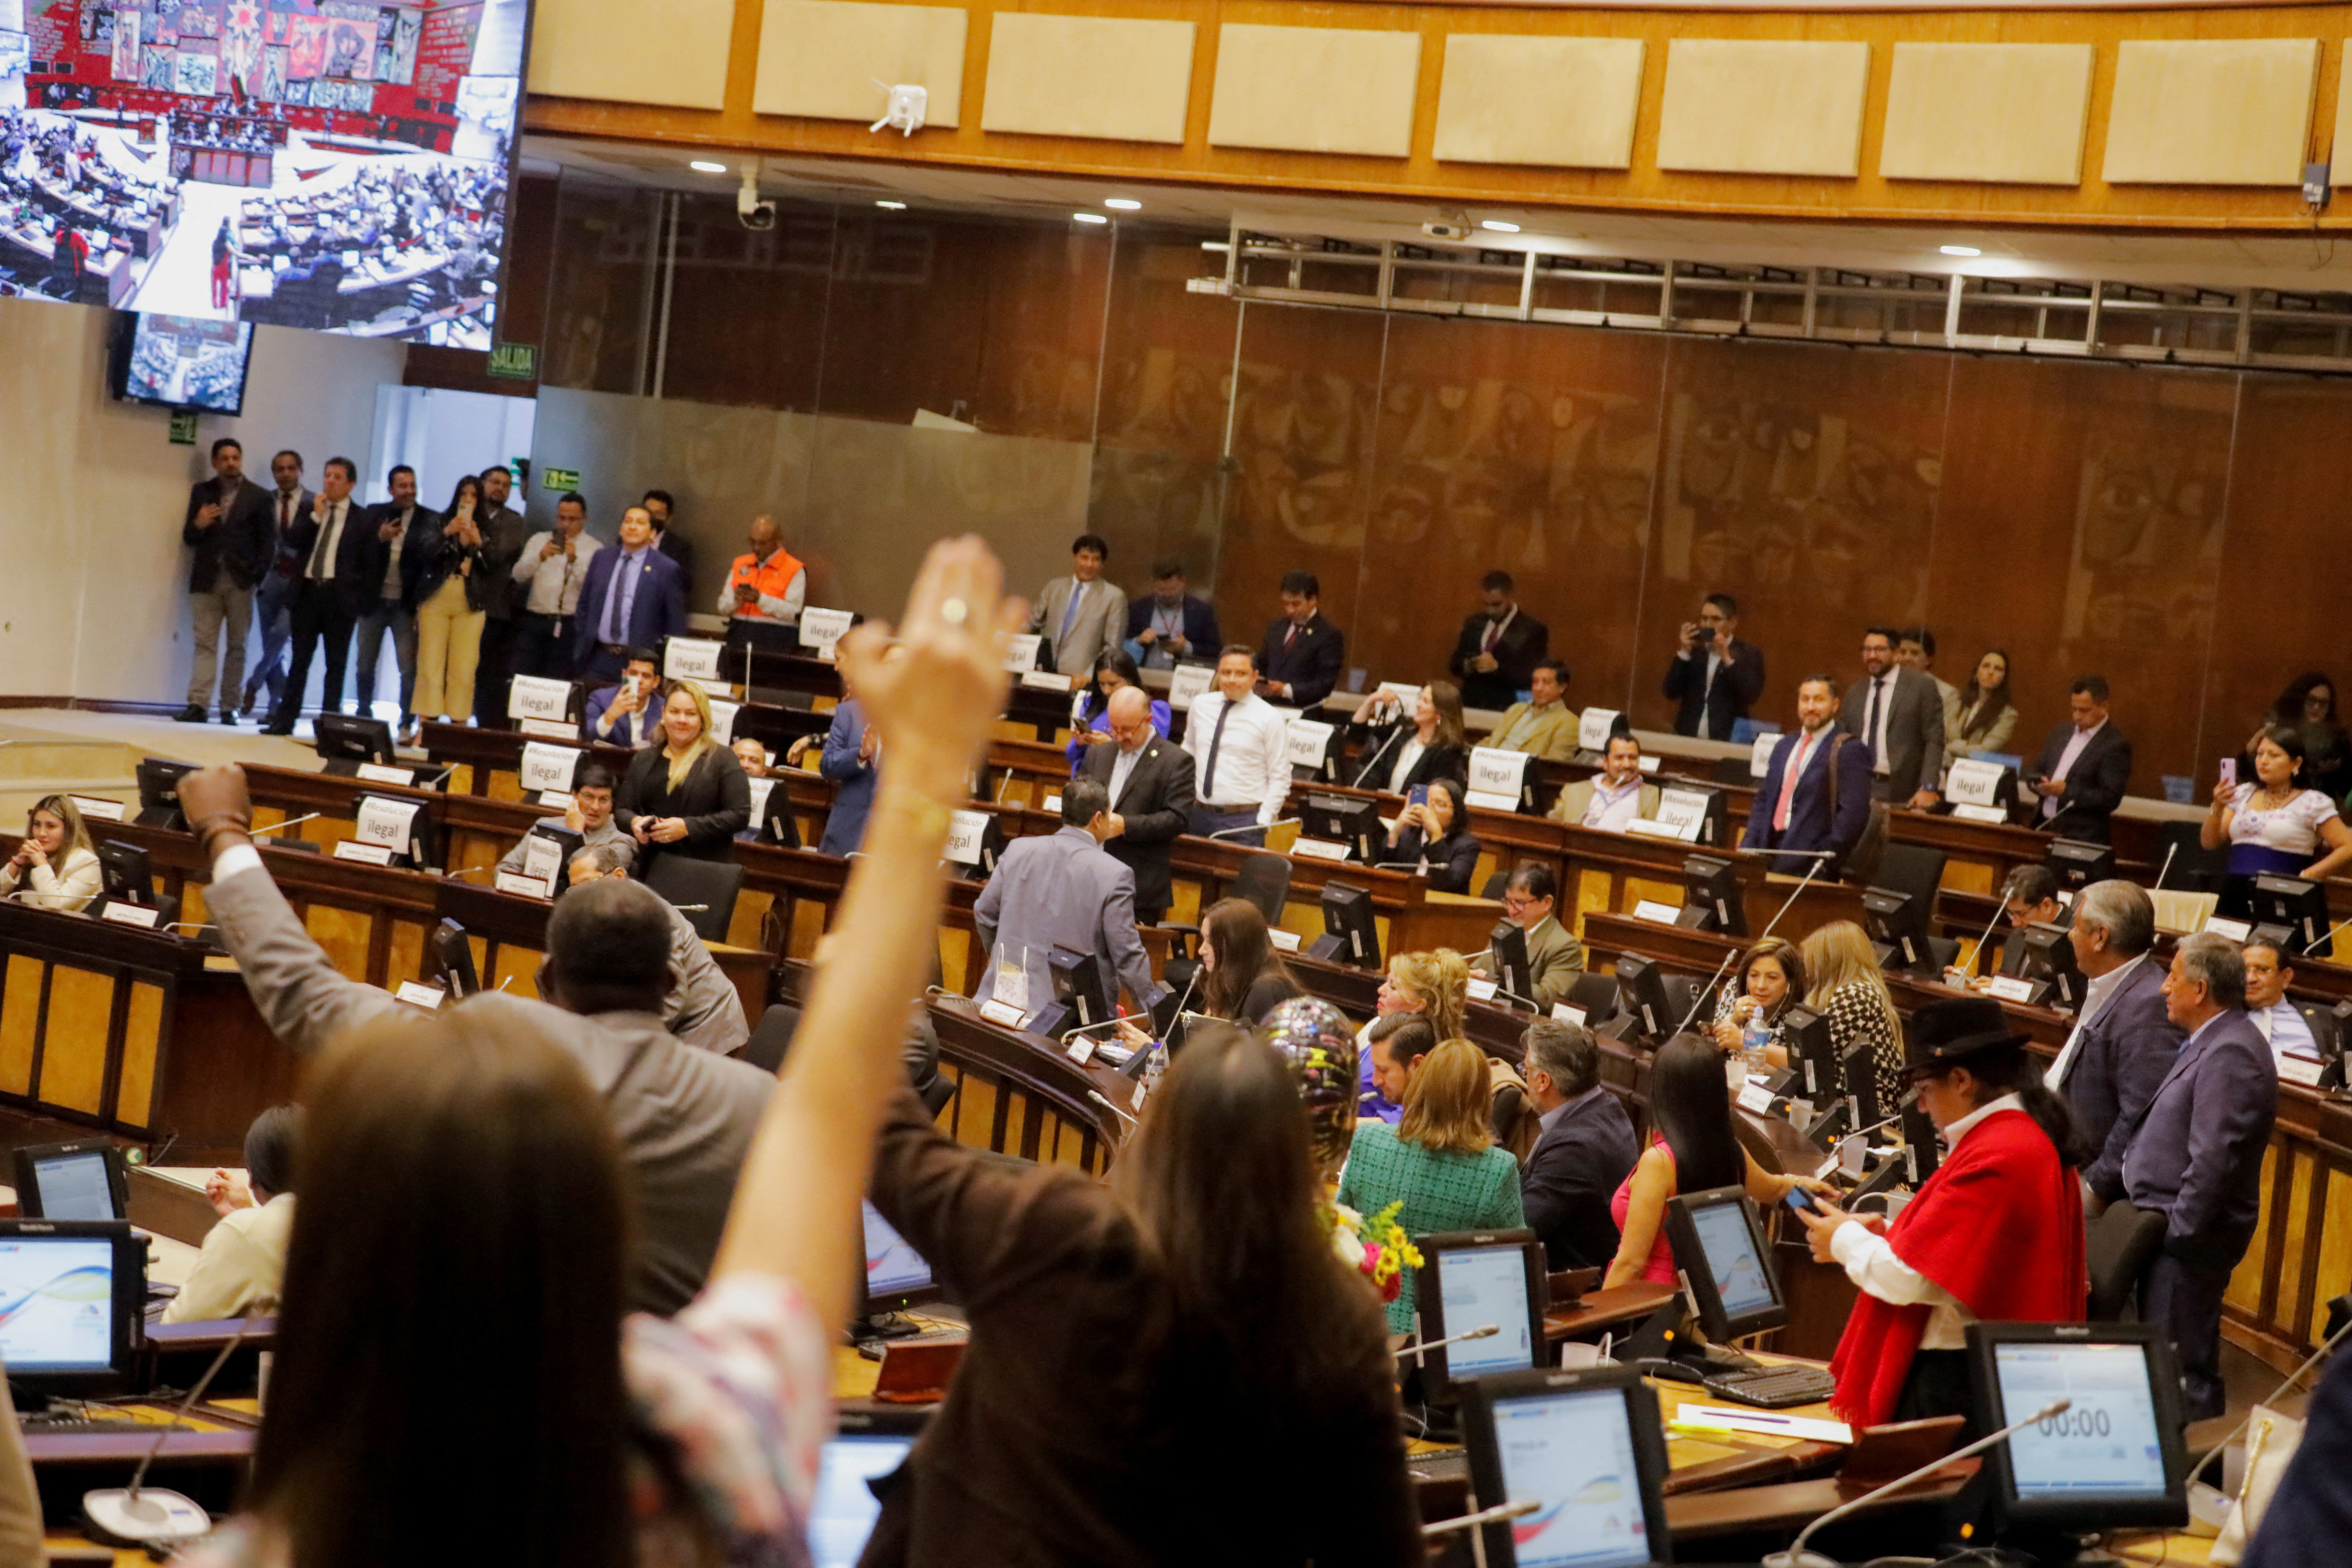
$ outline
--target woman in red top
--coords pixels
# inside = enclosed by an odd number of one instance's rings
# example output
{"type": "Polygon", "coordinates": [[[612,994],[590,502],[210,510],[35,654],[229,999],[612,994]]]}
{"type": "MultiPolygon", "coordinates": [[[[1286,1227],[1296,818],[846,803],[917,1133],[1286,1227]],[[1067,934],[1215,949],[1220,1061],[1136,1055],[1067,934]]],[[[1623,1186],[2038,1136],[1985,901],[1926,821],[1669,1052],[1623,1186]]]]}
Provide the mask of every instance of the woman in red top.
{"type": "Polygon", "coordinates": [[[2074,1131],[2065,1104],[2044,1087],[2021,1035],[2011,1030],[1997,1000],[1972,997],[1929,1004],[1911,1019],[1906,1051],[1907,1075],[1949,1148],[1938,1169],[1891,1226],[1877,1216],[1853,1216],[1826,1206],[1805,1219],[1816,1259],[1839,1263],[1862,1291],[1832,1365],[1838,1384],[1832,1405],[1857,1426],[1969,1412],[1964,1327],[1971,1321],[2081,1321],[2086,1305],[2087,1276],[2074,1131]]]}

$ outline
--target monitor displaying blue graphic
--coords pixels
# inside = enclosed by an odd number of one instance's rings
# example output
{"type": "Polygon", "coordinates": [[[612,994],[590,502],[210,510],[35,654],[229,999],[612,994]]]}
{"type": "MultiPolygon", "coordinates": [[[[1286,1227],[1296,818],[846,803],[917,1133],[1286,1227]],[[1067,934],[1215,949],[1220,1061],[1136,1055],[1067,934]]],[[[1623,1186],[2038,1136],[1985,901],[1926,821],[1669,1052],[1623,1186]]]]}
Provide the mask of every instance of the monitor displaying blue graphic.
{"type": "Polygon", "coordinates": [[[1518,1568],[1630,1568],[1653,1563],[1626,1396],[1616,1388],[1497,1400],[1493,1410],[1495,1437],[1508,1500],[1538,1500],[1538,1510],[1509,1523],[1518,1568]]]}
{"type": "Polygon", "coordinates": [[[2015,1490],[2021,1500],[2064,1498],[2161,1498],[2168,1491],[2168,1479],[2146,1351],[2137,1343],[2005,1343],[1995,1346],[1994,1362],[2002,1407],[2015,1420],[2062,1397],[2072,1400],[2072,1407],[2009,1438],[2015,1490]]]}
{"type": "Polygon", "coordinates": [[[1457,1335],[1488,1324],[1498,1325],[1500,1332],[1489,1338],[1457,1342],[1448,1347],[1448,1373],[1455,1379],[1499,1371],[1523,1369],[1534,1365],[1524,1249],[1517,1245],[1444,1251],[1440,1256],[1441,1299],[1447,1334],[1457,1335]]]}
{"type": "Polygon", "coordinates": [[[868,1483],[892,1472],[903,1462],[916,1441],[910,1435],[836,1436],[824,1446],[806,1532],[813,1568],[855,1568],[878,1517],[879,1504],[868,1483]]]}
{"type": "Polygon", "coordinates": [[[862,1203],[866,1278],[866,1293],[870,1300],[897,1296],[932,1286],[933,1279],[929,1265],[881,1215],[869,1200],[862,1203]]]}
{"type": "Polygon", "coordinates": [[[1733,1318],[1775,1304],[1774,1288],[1756,1247],[1747,1215],[1741,1205],[1731,1203],[1693,1208],[1692,1218],[1725,1311],[1733,1318]]]}
{"type": "Polygon", "coordinates": [[[105,1372],[112,1365],[115,1245],[104,1237],[0,1237],[0,1363],[12,1373],[105,1372]]]}

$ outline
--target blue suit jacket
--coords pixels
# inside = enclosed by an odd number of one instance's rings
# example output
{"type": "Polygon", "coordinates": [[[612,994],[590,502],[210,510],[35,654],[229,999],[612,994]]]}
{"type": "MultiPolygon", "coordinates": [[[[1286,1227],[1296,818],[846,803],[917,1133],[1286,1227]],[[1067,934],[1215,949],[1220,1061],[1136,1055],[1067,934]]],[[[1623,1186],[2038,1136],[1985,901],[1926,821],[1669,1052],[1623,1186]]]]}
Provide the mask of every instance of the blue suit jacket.
{"type": "Polygon", "coordinates": [[[663,712],[662,704],[655,703],[637,714],[618,717],[609,736],[600,737],[596,732],[596,724],[617,699],[621,687],[617,684],[595,690],[589,696],[582,727],[582,740],[634,748],[644,746],[657,739],[663,712]]]}
{"type": "Polygon", "coordinates": [[[2242,1258],[2257,1226],[2262,1162],[2275,1116],[2278,1078],[2268,1044],[2242,1010],[2231,1010],[2213,1018],[2183,1046],[2147,1108],[2123,1164],[2124,1194],[2136,1205],[2167,1213],[2166,1251],[2192,1268],[2227,1271],[2242,1258]]]}
{"type": "Polygon", "coordinates": [[[1639,1144],[1623,1104],[1604,1086],[1560,1108],[1559,1117],[1541,1133],[1520,1173],[1522,1203],[1528,1223],[1546,1244],[1549,1268],[1606,1268],[1620,1245],[1620,1234],[1610,1210],[1614,1194],[1631,1173],[1639,1156],[1639,1144]]]}
{"type": "MultiPolygon", "coordinates": [[[[1867,824],[1871,800],[1871,754],[1868,745],[1851,742],[1839,745],[1835,727],[1814,749],[1797,784],[1786,833],[1773,830],[1784,772],[1801,732],[1785,735],[1774,748],[1767,777],[1759,787],[1740,844],[1746,848],[1831,849],[1843,858],[1858,842],[1867,824]],[[1832,763],[1840,769],[1834,822],[1832,816],[1829,782],[1832,763]]],[[[1791,858],[1775,863],[1774,870],[1801,876],[1814,864],[1811,859],[1791,858]]],[[[1820,879],[1830,879],[1839,868],[1823,867],[1820,879]]]]}
{"type": "MultiPolygon", "coordinates": [[[[1213,609],[1205,602],[1187,593],[1181,601],[1181,627],[1188,645],[1183,657],[1191,659],[1215,658],[1221,645],[1220,629],[1213,609]]],[[[1130,601],[1124,636],[1128,651],[1141,663],[1144,652],[1135,641],[1150,625],[1157,606],[1155,597],[1148,594],[1130,601]]]]}
{"type": "Polygon", "coordinates": [[[2156,1091],[2170,1068],[2186,1033],[2168,1020],[2162,994],[2165,972],[2151,955],[2139,962],[2082,1033],[2063,1084],[2058,1086],[2092,1156],[2082,1175],[2093,1190],[2110,1202],[2121,1195],[2123,1159],[2156,1091]]]}
{"type": "Polygon", "coordinates": [[[845,857],[860,847],[878,782],[878,768],[859,762],[858,753],[866,727],[861,706],[853,699],[839,703],[824,743],[819,772],[823,777],[835,781],[838,786],[827,816],[825,830],[818,847],[822,853],[845,857]]]}
{"type": "MultiPolygon", "coordinates": [[[[677,563],[656,548],[649,547],[634,558],[635,567],[640,574],[625,635],[615,640],[629,646],[659,649],[664,637],[685,635],[688,627],[682,575],[677,563]]],[[[584,662],[604,639],[601,635],[609,595],[614,590],[614,574],[626,553],[616,545],[608,545],[593,555],[578,604],[575,657],[584,662]]]]}

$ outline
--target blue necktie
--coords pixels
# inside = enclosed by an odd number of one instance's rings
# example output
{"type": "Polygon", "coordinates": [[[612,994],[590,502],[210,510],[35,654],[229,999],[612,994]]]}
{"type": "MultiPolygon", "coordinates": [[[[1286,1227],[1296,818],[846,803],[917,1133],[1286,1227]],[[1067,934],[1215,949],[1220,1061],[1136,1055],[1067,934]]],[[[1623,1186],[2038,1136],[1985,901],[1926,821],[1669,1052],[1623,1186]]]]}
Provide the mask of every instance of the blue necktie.
{"type": "Polygon", "coordinates": [[[1065,615],[1056,641],[1057,649],[1067,641],[1088,584],[1074,581],[1074,587],[1066,605],[1065,615]]]}

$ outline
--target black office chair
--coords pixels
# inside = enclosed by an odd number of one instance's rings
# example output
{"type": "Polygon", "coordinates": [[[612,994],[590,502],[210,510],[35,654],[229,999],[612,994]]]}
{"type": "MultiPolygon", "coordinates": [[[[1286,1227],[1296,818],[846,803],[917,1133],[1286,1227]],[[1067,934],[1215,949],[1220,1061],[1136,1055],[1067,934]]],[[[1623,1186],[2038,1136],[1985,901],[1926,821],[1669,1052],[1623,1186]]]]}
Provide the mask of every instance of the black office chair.
{"type": "Polygon", "coordinates": [[[1270,927],[1279,926],[1292,880],[1292,864],[1286,856],[1263,852],[1252,854],[1242,862],[1233,890],[1234,894],[1257,905],[1270,927]]]}
{"type": "Polygon", "coordinates": [[[2229,847],[2208,849],[2201,845],[2201,823],[2176,822],[2159,825],[2155,859],[2161,871],[2160,880],[2153,885],[2168,889],[2220,893],[2225,890],[2229,847]]]}
{"type": "Polygon", "coordinates": [[[1613,975],[1589,972],[1579,973],[1570,986],[1570,1004],[1585,1011],[1587,1026],[1598,1026],[1614,1016],[1618,1009],[1620,994],[1613,975]]]}
{"type": "Polygon", "coordinates": [[[1497,869],[1487,879],[1481,890],[1480,896],[1486,900],[1499,900],[1507,889],[1511,873],[1509,868],[1497,869]]]}
{"type": "Polygon", "coordinates": [[[2159,1211],[2141,1209],[2121,1200],[2110,1205],[2091,1226],[2085,1241],[2090,1280],[2087,1321],[2112,1322],[2126,1321],[2126,1312],[2135,1308],[2141,1279],[2162,1244],[2167,1229],[2167,1216],[2159,1211]]]}
{"type": "Polygon", "coordinates": [[[772,1074],[780,1070],[785,1054],[800,1021],[801,1008],[785,1003],[773,1003],[766,1009],[754,1027],[740,1058],[763,1071],[772,1074]]]}
{"type": "Polygon", "coordinates": [[[1891,840],[1885,847],[1877,870],[1869,879],[1870,885],[1910,894],[1916,893],[1927,898],[1932,911],[1934,896],[1940,884],[1947,857],[1943,851],[1891,840]]]}
{"type": "Polygon", "coordinates": [[[706,941],[725,942],[744,876],[743,867],[732,862],[705,861],[677,855],[658,856],[644,879],[646,886],[672,903],[706,941]]]}

